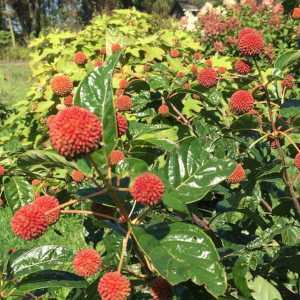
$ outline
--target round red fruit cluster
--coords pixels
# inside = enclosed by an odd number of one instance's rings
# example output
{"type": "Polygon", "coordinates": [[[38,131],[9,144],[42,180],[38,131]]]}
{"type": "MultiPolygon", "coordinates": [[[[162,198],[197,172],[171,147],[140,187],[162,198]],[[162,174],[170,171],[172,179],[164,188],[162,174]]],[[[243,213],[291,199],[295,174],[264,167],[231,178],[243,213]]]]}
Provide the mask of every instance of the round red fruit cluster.
{"type": "Polygon", "coordinates": [[[97,273],[101,267],[102,263],[102,260],[100,255],[96,250],[92,249],[83,249],[78,251],[77,251],[73,259],[73,268],[75,272],[78,276],[87,277],[91,276],[97,273]]]}
{"type": "Polygon", "coordinates": [[[208,88],[212,87],[216,85],[218,80],[218,75],[216,71],[212,68],[211,67],[207,67],[199,71],[197,78],[198,81],[201,86],[208,88]]]}
{"type": "Polygon", "coordinates": [[[78,65],[84,65],[87,61],[87,57],[84,52],[80,51],[79,51],[75,53],[74,58],[74,62],[78,65]]]}
{"type": "Polygon", "coordinates": [[[240,114],[248,112],[252,110],[254,105],[254,99],[251,93],[247,91],[243,90],[239,90],[235,92],[234,93],[230,99],[229,104],[231,111],[235,113],[240,114]]]}
{"type": "Polygon", "coordinates": [[[252,28],[244,28],[244,29],[240,31],[238,39],[238,47],[241,54],[248,56],[254,56],[262,53],[264,48],[264,39],[262,34],[256,30],[252,28]]]}
{"type": "Polygon", "coordinates": [[[148,172],[146,172],[136,177],[130,189],[130,192],[134,200],[142,204],[151,206],[160,203],[165,189],[164,184],[160,178],[156,175],[152,173],[148,172]]]}
{"type": "Polygon", "coordinates": [[[250,63],[247,62],[247,61],[239,59],[239,60],[236,61],[234,65],[234,68],[236,72],[243,75],[247,74],[251,72],[251,67],[250,63]]]}
{"type": "Polygon", "coordinates": [[[230,183],[234,184],[239,183],[245,180],[246,178],[246,174],[244,169],[242,165],[240,164],[238,164],[232,173],[228,176],[227,181],[230,183]]]}
{"type": "Polygon", "coordinates": [[[48,120],[49,134],[52,146],[62,155],[68,157],[74,157],[75,155],[87,153],[96,148],[102,136],[102,126],[100,121],[95,114],[83,108],[74,105],[73,107],[67,108],[59,112],[49,120],[48,120]]]}
{"type": "Polygon", "coordinates": [[[125,156],[123,152],[120,150],[113,150],[110,154],[109,158],[109,162],[111,166],[117,165],[120,161],[124,160],[125,156]]]}
{"type": "Polygon", "coordinates": [[[69,77],[65,75],[56,75],[52,78],[51,83],[51,87],[54,93],[59,96],[66,96],[72,92],[73,87],[73,83],[69,77]]]}
{"type": "Polygon", "coordinates": [[[72,176],[73,181],[78,183],[83,181],[85,179],[85,175],[81,172],[77,170],[73,170],[71,173],[71,178],[72,176]]]}
{"type": "Polygon", "coordinates": [[[118,97],[116,101],[116,106],[119,111],[126,111],[131,109],[132,105],[132,101],[131,97],[130,97],[126,95],[122,95],[118,97]]]}

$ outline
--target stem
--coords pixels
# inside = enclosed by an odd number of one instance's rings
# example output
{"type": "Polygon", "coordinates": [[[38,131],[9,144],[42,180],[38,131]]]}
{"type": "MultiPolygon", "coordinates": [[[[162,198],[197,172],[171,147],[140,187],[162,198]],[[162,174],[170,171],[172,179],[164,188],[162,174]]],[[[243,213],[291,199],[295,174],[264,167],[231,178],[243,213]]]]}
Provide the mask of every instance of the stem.
{"type": "MultiPolygon", "coordinates": [[[[300,206],[298,198],[298,196],[295,191],[293,185],[292,181],[289,175],[287,170],[288,168],[285,157],[285,154],[280,144],[280,143],[279,139],[277,135],[275,135],[275,141],[276,139],[279,146],[278,149],[279,155],[283,165],[283,179],[289,191],[294,207],[295,211],[298,216],[300,216],[300,206]]],[[[273,119],[273,113],[271,101],[270,96],[268,90],[264,84],[263,86],[267,100],[267,104],[268,108],[270,122],[271,122],[273,134],[277,132],[275,122],[273,119]]],[[[257,62],[254,57],[254,61],[257,69],[260,76],[261,80],[263,80],[263,78],[259,67],[257,62]]]]}
{"type": "Polygon", "coordinates": [[[272,213],[272,207],[270,206],[268,202],[263,199],[260,199],[260,201],[266,210],[270,213],[272,213]]]}
{"type": "Polygon", "coordinates": [[[118,269],[117,269],[120,274],[122,267],[123,264],[126,251],[129,238],[131,234],[132,229],[130,229],[132,228],[128,229],[127,233],[124,239],[123,240],[121,255],[118,267],[118,269]]]}
{"type": "Polygon", "coordinates": [[[298,152],[300,152],[300,150],[298,146],[296,144],[291,137],[284,132],[280,131],[277,132],[285,136],[289,141],[295,148],[297,151],[298,152]]]}
{"type": "Polygon", "coordinates": [[[70,200],[65,203],[62,204],[46,212],[46,216],[47,215],[57,210],[59,210],[63,208],[71,205],[76,204],[80,202],[80,200],[72,199],[74,200],[70,200]]]}
{"type": "Polygon", "coordinates": [[[92,215],[100,217],[107,219],[109,219],[117,222],[118,220],[118,219],[114,217],[109,215],[96,212],[83,210],[64,210],[60,212],[66,214],[71,214],[92,215]]]}

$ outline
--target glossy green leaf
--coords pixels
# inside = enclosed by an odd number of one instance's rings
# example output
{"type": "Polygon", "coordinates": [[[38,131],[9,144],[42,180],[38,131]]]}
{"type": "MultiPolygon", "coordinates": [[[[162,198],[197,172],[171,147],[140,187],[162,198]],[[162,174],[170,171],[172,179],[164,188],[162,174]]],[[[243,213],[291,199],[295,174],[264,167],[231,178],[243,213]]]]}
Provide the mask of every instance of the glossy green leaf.
{"type": "Polygon", "coordinates": [[[45,270],[47,271],[42,271],[31,274],[23,279],[22,281],[17,284],[17,293],[23,292],[27,292],[39,289],[48,288],[60,287],[69,288],[83,288],[87,287],[87,282],[83,278],[68,272],[61,271],[45,270]]]}
{"type": "Polygon", "coordinates": [[[138,175],[144,172],[148,171],[148,166],[146,162],[140,159],[134,158],[125,158],[124,160],[119,163],[116,167],[116,173],[122,177],[130,176],[131,178],[132,179],[136,177],[138,175]]]}
{"type": "Polygon", "coordinates": [[[113,148],[117,137],[117,126],[113,101],[112,76],[113,71],[119,60],[120,53],[115,53],[108,58],[105,66],[96,69],[87,75],[87,76],[80,84],[77,90],[74,100],[74,104],[84,107],[93,112],[102,120],[103,132],[103,141],[106,153],[109,154],[113,148]]]}
{"type": "Polygon", "coordinates": [[[291,51],[287,51],[281,55],[277,58],[274,64],[274,74],[277,75],[284,71],[285,68],[291,64],[297,61],[299,61],[300,57],[300,50],[289,50],[291,51]]]}
{"type": "Polygon", "coordinates": [[[253,291],[252,293],[252,297],[256,300],[282,300],[282,298],[279,292],[272,284],[262,277],[261,276],[257,276],[251,284],[250,286],[253,291]]]}
{"type": "Polygon", "coordinates": [[[226,179],[231,174],[235,167],[235,163],[227,159],[222,159],[214,157],[204,149],[202,141],[198,139],[188,139],[180,145],[179,150],[175,150],[171,152],[164,168],[161,173],[165,180],[167,187],[163,199],[168,199],[169,202],[171,198],[177,198],[184,203],[192,203],[200,200],[217,185],[226,179]]]}
{"type": "Polygon", "coordinates": [[[13,176],[9,177],[5,177],[4,180],[4,190],[5,198],[7,202],[11,209],[15,210],[20,207],[27,203],[30,203],[33,199],[34,198],[32,186],[31,184],[27,182],[25,178],[20,176],[13,176]]]}
{"type": "Polygon", "coordinates": [[[189,280],[193,281],[196,285],[204,285],[209,292],[215,296],[224,295],[227,285],[224,267],[220,263],[217,251],[212,241],[199,227],[192,225],[178,222],[173,224],[161,223],[150,226],[133,226],[133,232],[136,240],[139,246],[155,269],[161,276],[165,278],[173,285],[189,280]]]}
{"type": "Polygon", "coordinates": [[[60,246],[52,245],[47,245],[43,246],[40,246],[24,252],[22,254],[12,261],[10,267],[13,273],[16,277],[27,275],[34,273],[38,271],[42,271],[48,269],[58,268],[60,267],[62,268],[71,261],[73,254],[74,254],[72,250],[60,246]]]}
{"type": "Polygon", "coordinates": [[[25,167],[31,165],[41,165],[49,167],[65,167],[76,168],[76,164],[74,162],[66,160],[63,156],[59,155],[57,152],[49,150],[31,150],[26,152],[19,157],[18,163],[21,167],[25,167]]]}

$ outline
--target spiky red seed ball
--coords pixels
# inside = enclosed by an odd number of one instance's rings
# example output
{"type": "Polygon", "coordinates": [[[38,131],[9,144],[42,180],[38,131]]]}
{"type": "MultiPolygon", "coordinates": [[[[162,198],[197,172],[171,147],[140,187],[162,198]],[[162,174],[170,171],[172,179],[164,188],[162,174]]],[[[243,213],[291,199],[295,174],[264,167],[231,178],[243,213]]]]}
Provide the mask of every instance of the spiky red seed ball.
{"type": "Polygon", "coordinates": [[[295,155],[294,163],[296,167],[296,168],[300,169],[300,152],[298,153],[297,153],[296,157],[295,155]]]}
{"type": "Polygon", "coordinates": [[[180,56],[180,51],[176,49],[172,49],[172,51],[171,49],[169,53],[172,58],[176,58],[180,56]]]}
{"type": "Polygon", "coordinates": [[[42,181],[38,179],[33,179],[31,184],[33,185],[31,186],[36,186],[41,184],[42,181]]]}
{"type": "Polygon", "coordinates": [[[227,181],[230,183],[234,184],[239,183],[245,180],[246,178],[246,174],[244,169],[242,165],[240,164],[238,164],[232,173],[228,176],[227,181]]]}
{"type": "Polygon", "coordinates": [[[109,158],[109,162],[111,166],[116,165],[121,161],[124,160],[125,156],[123,152],[124,151],[118,150],[115,150],[111,151],[109,158]]]}
{"type": "Polygon", "coordinates": [[[199,52],[195,52],[193,56],[194,59],[196,60],[200,60],[202,58],[202,54],[199,52]]]}
{"type": "Polygon", "coordinates": [[[289,75],[285,75],[287,76],[283,79],[281,84],[283,88],[290,89],[292,89],[294,85],[295,81],[294,77],[290,74],[287,74],[289,75]]]}
{"type": "Polygon", "coordinates": [[[163,195],[165,189],[164,184],[160,178],[156,175],[152,173],[148,172],[146,172],[136,177],[130,189],[130,192],[134,200],[135,200],[139,203],[146,205],[154,205],[160,202],[163,195]]]}
{"type": "Polygon", "coordinates": [[[226,68],[221,66],[222,67],[218,67],[217,72],[220,74],[224,74],[226,72],[226,68]]]}
{"type": "Polygon", "coordinates": [[[117,52],[121,50],[121,45],[117,43],[115,43],[111,45],[111,49],[112,53],[113,53],[117,52]]]}
{"type": "Polygon", "coordinates": [[[262,34],[257,31],[246,33],[245,33],[241,35],[238,41],[238,47],[241,54],[249,56],[254,56],[259,54],[263,52],[264,48],[264,40],[262,34]]]}
{"type": "Polygon", "coordinates": [[[151,286],[151,295],[153,300],[171,300],[172,298],[172,290],[171,286],[165,279],[161,278],[155,278],[152,283],[151,286]]]}
{"type": "Polygon", "coordinates": [[[212,67],[212,60],[210,59],[206,59],[205,61],[205,65],[209,67],[212,67]]]}
{"type": "Polygon", "coordinates": [[[3,176],[4,175],[6,170],[5,169],[1,164],[0,167],[0,176],[3,176]]]}
{"type": "Polygon", "coordinates": [[[248,112],[252,110],[254,106],[254,99],[251,93],[247,91],[243,90],[239,90],[235,92],[234,93],[231,97],[229,103],[230,108],[232,112],[239,114],[248,112]]]}
{"type": "Polygon", "coordinates": [[[83,181],[85,179],[85,175],[81,172],[77,170],[72,170],[71,175],[71,176],[73,180],[74,181],[78,183],[83,181]]]}
{"type": "Polygon", "coordinates": [[[117,89],[115,93],[116,96],[118,97],[123,95],[124,93],[124,89],[117,89]]]}
{"type": "Polygon", "coordinates": [[[44,195],[46,196],[42,196],[36,197],[36,198],[32,204],[33,205],[39,208],[45,215],[48,225],[54,224],[59,219],[60,213],[60,209],[54,209],[57,208],[59,206],[59,202],[57,198],[53,197],[54,196],[44,195]],[[49,211],[51,210],[50,214],[46,212],[50,212],[49,211]]]}
{"type": "Polygon", "coordinates": [[[126,89],[128,85],[128,81],[124,79],[121,79],[119,82],[119,88],[122,89],[126,89]]]}
{"type": "Polygon", "coordinates": [[[87,61],[87,57],[84,52],[80,51],[79,51],[75,53],[74,56],[74,62],[78,65],[84,65],[87,61]]]}
{"type": "Polygon", "coordinates": [[[296,19],[300,19],[300,7],[295,7],[293,10],[292,14],[292,18],[296,19]]]}
{"type": "Polygon", "coordinates": [[[247,62],[247,61],[239,59],[239,60],[236,61],[234,65],[234,68],[236,72],[243,75],[247,74],[251,72],[251,67],[250,63],[247,62]]]}
{"type": "Polygon", "coordinates": [[[126,300],[130,294],[131,291],[130,282],[128,279],[117,271],[115,272],[109,272],[105,274],[104,275],[100,280],[98,286],[98,292],[102,300],[126,300]]]}
{"type": "Polygon", "coordinates": [[[35,205],[28,204],[19,209],[14,215],[11,220],[11,224],[12,230],[17,236],[24,240],[30,240],[35,239],[39,237],[47,230],[48,226],[48,222],[44,213],[40,208],[35,205]]]}
{"type": "Polygon", "coordinates": [[[73,87],[73,83],[70,78],[66,75],[56,75],[52,78],[51,83],[51,87],[54,93],[59,96],[66,96],[72,92],[73,87]]]}
{"type": "Polygon", "coordinates": [[[198,69],[197,65],[193,64],[192,64],[191,68],[191,72],[195,75],[197,75],[198,71],[198,69]]]}
{"type": "Polygon", "coordinates": [[[94,66],[97,68],[99,68],[103,66],[104,62],[100,60],[95,60],[94,62],[94,66]]]}
{"type": "Polygon", "coordinates": [[[73,268],[75,272],[78,276],[87,277],[91,276],[97,273],[101,267],[102,263],[102,260],[100,255],[96,250],[92,249],[83,249],[78,251],[77,251],[73,259],[73,268]]]}
{"type": "Polygon", "coordinates": [[[116,101],[116,106],[119,111],[126,111],[131,109],[132,105],[132,101],[131,97],[130,97],[126,95],[122,95],[118,97],[116,101]]]}
{"type": "Polygon", "coordinates": [[[238,39],[239,39],[243,36],[250,33],[255,33],[257,32],[256,29],[248,27],[246,27],[241,30],[240,31],[238,34],[238,39]]]}
{"type": "Polygon", "coordinates": [[[185,76],[184,72],[180,71],[178,73],[177,71],[176,77],[181,78],[183,78],[185,76]]]}
{"type": "Polygon", "coordinates": [[[128,126],[128,122],[126,118],[122,115],[118,113],[116,115],[118,129],[118,133],[119,137],[123,135],[127,132],[128,126]]]}
{"type": "Polygon", "coordinates": [[[48,124],[49,130],[49,134],[52,146],[62,155],[68,157],[73,157],[78,154],[88,153],[96,148],[102,135],[102,126],[100,121],[95,114],[83,108],[76,106],[64,109],[54,116],[48,124]]]}
{"type": "Polygon", "coordinates": [[[158,113],[162,116],[164,117],[169,115],[169,108],[167,104],[161,104],[158,109],[158,113]]]}
{"type": "Polygon", "coordinates": [[[73,95],[72,94],[68,95],[68,96],[64,98],[64,105],[68,106],[72,106],[73,104],[73,95]]]}
{"type": "Polygon", "coordinates": [[[200,85],[207,88],[212,87],[216,85],[218,79],[217,75],[218,75],[216,71],[213,68],[207,67],[199,71],[197,78],[198,81],[200,85]]]}

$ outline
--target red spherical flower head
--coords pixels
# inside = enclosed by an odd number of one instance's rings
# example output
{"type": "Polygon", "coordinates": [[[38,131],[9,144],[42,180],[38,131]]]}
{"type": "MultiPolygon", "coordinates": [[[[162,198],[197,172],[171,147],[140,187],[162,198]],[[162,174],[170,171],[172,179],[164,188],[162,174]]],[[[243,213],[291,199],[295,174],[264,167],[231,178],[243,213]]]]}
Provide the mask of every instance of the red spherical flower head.
{"type": "Polygon", "coordinates": [[[78,183],[83,181],[85,179],[85,175],[81,172],[77,170],[73,170],[71,173],[71,178],[72,176],[73,181],[78,182],[78,183]]]}
{"type": "Polygon", "coordinates": [[[102,300],[126,300],[130,294],[131,290],[130,285],[130,281],[124,276],[117,271],[115,272],[109,272],[105,274],[104,275],[100,280],[98,286],[98,292],[102,300]]]}
{"type": "Polygon", "coordinates": [[[48,222],[44,213],[40,208],[35,205],[25,205],[17,211],[14,215],[11,220],[11,224],[12,230],[17,236],[24,240],[30,240],[35,239],[42,235],[46,231],[48,227],[48,222]]]}
{"type": "Polygon", "coordinates": [[[234,93],[231,97],[229,103],[230,108],[232,112],[237,113],[239,114],[248,112],[253,109],[254,103],[254,99],[251,93],[247,91],[243,90],[239,90],[235,92],[234,93]]]}
{"type": "Polygon", "coordinates": [[[224,67],[219,67],[217,70],[218,73],[220,74],[224,74],[226,72],[226,68],[224,67]]]}
{"type": "Polygon", "coordinates": [[[33,185],[31,186],[36,186],[41,184],[42,181],[38,179],[33,179],[31,184],[33,185]]]}
{"type": "Polygon", "coordinates": [[[180,51],[176,49],[172,49],[172,51],[171,49],[169,53],[172,58],[176,58],[180,56],[180,51]]]}
{"type": "Polygon", "coordinates": [[[161,278],[157,278],[155,279],[154,279],[151,285],[151,295],[153,300],[171,300],[172,298],[172,290],[171,286],[165,279],[161,278]]]}
{"type": "Polygon", "coordinates": [[[100,269],[102,264],[102,260],[100,255],[96,250],[92,249],[84,249],[77,251],[73,259],[73,268],[75,272],[78,276],[87,277],[91,276],[97,273],[99,269],[100,269]]]}
{"type": "Polygon", "coordinates": [[[300,7],[297,7],[293,9],[292,17],[295,19],[300,19],[300,7]]]}
{"type": "Polygon", "coordinates": [[[206,59],[208,60],[204,60],[206,61],[204,62],[206,66],[211,67],[212,67],[212,60],[210,59],[206,59]]]}
{"type": "Polygon", "coordinates": [[[99,68],[103,66],[104,62],[100,60],[96,60],[94,63],[94,66],[97,68],[99,68]]]}
{"type": "Polygon", "coordinates": [[[33,205],[39,208],[45,215],[48,225],[54,224],[59,219],[60,213],[60,209],[54,209],[57,208],[59,206],[59,202],[55,197],[47,195],[43,196],[40,196],[36,198],[32,204],[33,205]],[[50,214],[46,212],[50,212],[49,211],[51,210],[50,214]]]}
{"type": "Polygon", "coordinates": [[[193,56],[194,59],[196,60],[200,60],[202,58],[202,54],[199,52],[195,52],[193,56]]]}
{"type": "Polygon", "coordinates": [[[217,75],[218,75],[216,71],[213,68],[207,67],[199,71],[197,78],[198,81],[200,85],[207,88],[215,86],[217,83],[218,78],[217,75]]]}
{"type": "Polygon", "coordinates": [[[176,77],[181,78],[183,78],[185,76],[184,72],[180,71],[178,73],[177,71],[176,77]]]}
{"type": "Polygon", "coordinates": [[[119,88],[122,89],[126,89],[128,85],[128,81],[124,79],[121,79],[119,82],[119,88]]]}
{"type": "Polygon", "coordinates": [[[110,153],[109,160],[110,165],[117,165],[120,161],[124,160],[125,156],[124,153],[120,150],[114,150],[110,153]]]}
{"type": "Polygon", "coordinates": [[[5,169],[1,164],[0,167],[0,176],[3,176],[4,175],[6,170],[5,169]]]}
{"type": "Polygon", "coordinates": [[[149,171],[138,176],[134,181],[130,189],[130,192],[134,200],[135,200],[139,203],[146,205],[154,205],[160,202],[163,195],[165,189],[164,184],[160,178],[154,174],[150,173],[149,171]]]}
{"type": "Polygon", "coordinates": [[[195,75],[197,75],[198,71],[198,69],[197,65],[193,64],[192,64],[191,68],[191,72],[195,75]]]}
{"type": "Polygon", "coordinates": [[[300,169],[300,152],[298,153],[297,153],[296,157],[295,155],[294,163],[296,167],[296,168],[300,169]]]}
{"type": "Polygon", "coordinates": [[[73,104],[73,95],[72,94],[68,95],[68,96],[64,98],[64,105],[68,106],[72,106],[73,104]]]}
{"type": "Polygon", "coordinates": [[[78,154],[88,153],[96,148],[102,135],[102,128],[101,123],[95,114],[83,108],[74,105],[73,107],[67,108],[61,111],[51,119],[51,122],[48,122],[49,130],[49,134],[52,146],[62,155],[66,157],[73,157],[78,154]]]}
{"type": "Polygon", "coordinates": [[[81,51],[77,52],[76,52],[74,56],[74,62],[78,65],[84,65],[87,61],[87,56],[81,51]]]}
{"type": "Polygon", "coordinates": [[[238,164],[234,170],[231,175],[228,176],[227,181],[230,183],[234,184],[239,183],[245,180],[246,178],[246,174],[244,169],[241,164],[238,164]]]}
{"type": "Polygon", "coordinates": [[[163,104],[159,106],[158,111],[159,114],[164,117],[169,115],[169,109],[168,105],[164,104],[163,104]]]}
{"type": "Polygon", "coordinates": [[[112,53],[113,53],[117,52],[121,50],[121,45],[117,43],[115,43],[111,45],[111,49],[112,53]]]}
{"type": "Polygon", "coordinates": [[[118,97],[116,101],[116,106],[119,111],[126,111],[131,109],[132,105],[132,101],[131,97],[130,97],[126,95],[122,95],[118,97]]]}
{"type": "Polygon", "coordinates": [[[262,34],[256,31],[257,32],[252,32],[244,34],[243,33],[239,39],[238,44],[239,51],[244,55],[250,56],[254,56],[259,54],[263,52],[264,48],[264,40],[262,34]]]}
{"type": "Polygon", "coordinates": [[[292,89],[294,85],[295,81],[294,77],[290,74],[287,74],[289,75],[285,75],[287,76],[283,79],[281,84],[283,88],[290,89],[292,89]]]}
{"type": "Polygon", "coordinates": [[[54,93],[59,96],[66,96],[72,92],[73,87],[73,83],[69,77],[65,75],[56,75],[52,78],[51,83],[51,87],[54,93]]]}
{"type": "Polygon", "coordinates": [[[250,63],[246,62],[248,61],[243,60],[239,59],[241,60],[237,60],[234,65],[234,68],[236,72],[243,75],[247,74],[251,72],[251,67],[250,63]]]}
{"type": "Polygon", "coordinates": [[[116,115],[118,129],[118,133],[119,137],[123,135],[127,132],[128,127],[128,123],[126,118],[122,115],[118,113],[116,115]]]}
{"type": "Polygon", "coordinates": [[[238,34],[238,39],[239,39],[243,36],[250,33],[257,33],[256,29],[247,27],[243,28],[238,34]]]}

